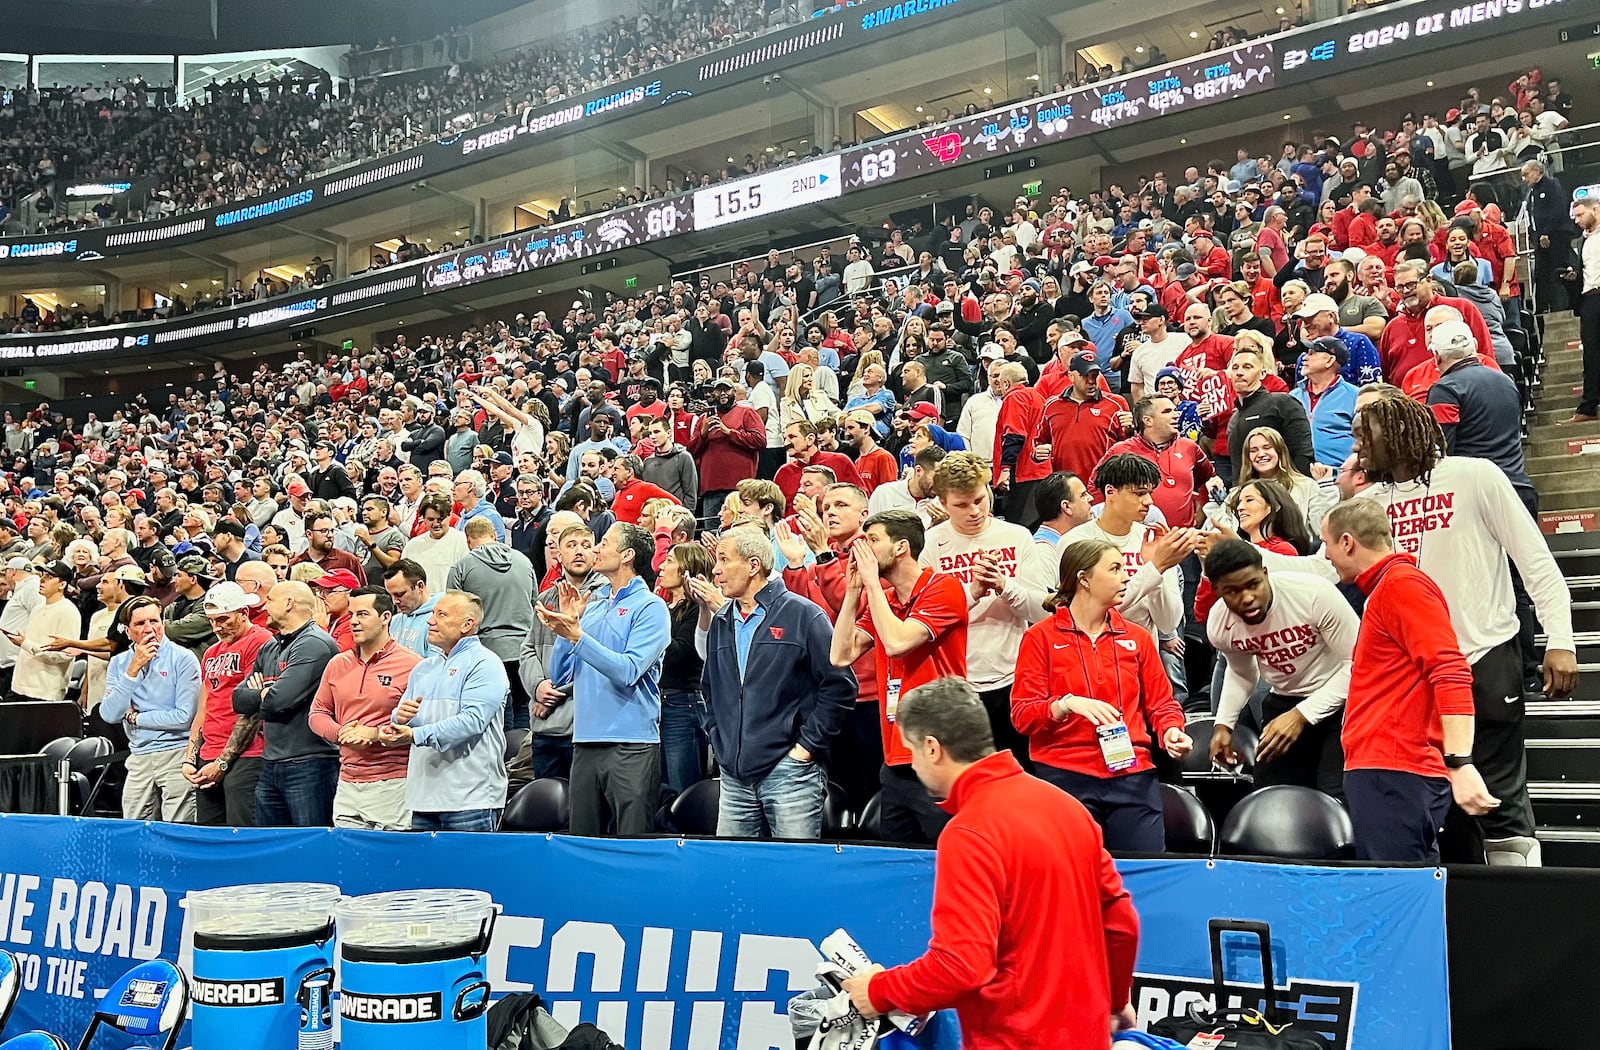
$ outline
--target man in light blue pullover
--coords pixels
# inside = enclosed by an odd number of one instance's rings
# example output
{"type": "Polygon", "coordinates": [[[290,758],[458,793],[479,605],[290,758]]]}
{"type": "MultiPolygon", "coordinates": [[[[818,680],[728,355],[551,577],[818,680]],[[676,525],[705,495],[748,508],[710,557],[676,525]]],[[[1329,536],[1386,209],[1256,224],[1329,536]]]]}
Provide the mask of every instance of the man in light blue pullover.
{"type": "Polygon", "coordinates": [[[428,642],[431,654],[415,667],[389,724],[379,728],[382,744],[411,744],[406,787],[406,802],[412,813],[413,831],[493,831],[507,796],[503,713],[510,684],[503,664],[476,636],[484,612],[479,598],[467,592],[450,590],[438,597],[429,623],[428,642]]]}
{"type": "Polygon", "coordinates": [[[122,798],[124,819],[194,823],[196,816],[196,789],[182,775],[190,728],[200,701],[200,667],[193,653],[166,638],[159,602],[139,596],[124,604],[118,614],[125,617],[131,648],[111,658],[99,714],[109,723],[125,723],[131,754],[126,764],[127,775],[122,798]]]}
{"type": "Polygon", "coordinates": [[[548,677],[556,687],[572,686],[574,711],[570,831],[579,835],[647,834],[660,797],[659,683],[662,659],[671,638],[670,616],[665,602],[652,591],[654,539],[637,525],[619,523],[612,526],[594,551],[592,571],[608,581],[593,592],[582,592],[564,579],[558,586],[558,610],[535,605],[537,617],[555,634],[548,677]]]}

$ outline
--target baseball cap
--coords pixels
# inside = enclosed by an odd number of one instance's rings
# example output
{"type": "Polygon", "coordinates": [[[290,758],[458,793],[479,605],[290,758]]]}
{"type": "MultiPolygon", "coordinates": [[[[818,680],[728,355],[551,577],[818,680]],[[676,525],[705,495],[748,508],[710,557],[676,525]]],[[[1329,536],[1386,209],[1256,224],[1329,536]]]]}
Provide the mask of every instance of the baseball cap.
{"type": "Polygon", "coordinates": [[[1428,349],[1437,354],[1447,351],[1469,349],[1476,353],[1476,339],[1471,329],[1464,321],[1450,320],[1436,325],[1428,337],[1428,349]]]}
{"type": "Polygon", "coordinates": [[[1302,318],[1307,318],[1322,312],[1338,312],[1338,305],[1330,296],[1320,293],[1314,293],[1307,296],[1299,308],[1291,316],[1302,318]]]}
{"type": "Polygon", "coordinates": [[[239,584],[231,581],[223,581],[215,584],[207,591],[203,600],[203,608],[208,615],[237,612],[251,608],[259,604],[260,599],[258,595],[245,592],[239,584]]]}
{"type": "Polygon", "coordinates": [[[217,523],[212,530],[212,536],[226,534],[242,540],[245,535],[244,526],[236,520],[225,518],[217,523]]]}
{"type": "Polygon", "coordinates": [[[928,419],[939,419],[939,412],[937,407],[930,402],[919,402],[910,408],[908,414],[911,421],[916,422],[928,419]]]}
{"type": "Polygon", "coordinates": [[[1454,216],[1468,215],[1480,206],[1473,201],[1468,199],[1457,204],[1453,212],[1454,216]]]}
{"type": "Polygon", "coordinates": [[[935,308],[935,313],[953,313],[955,308],[954,303],[950,300],[946,299],[939,302],[935,308]]]}
{"type": "Polygon", "coordinates": [[[991,342],[984,344],[980,350],[979,355],[980,359],[993,361],[1002,359],[1004,356],[1003,348],[997,343],[991,342]]]}
{"type": "Polygon", "coordinates": [[[75,576],[75,571],[69,563],[61,560],[56,560],[42,566],[40,570],[42,574],[52,576],[64,581],[70,582],[75,576]]]}
{"type": "Polygon", "coordinates": [[[1175,268],[1175,274],[1178,279],[1185,280],[1194,276],[1198,271],[1196,265],[1188,262],[1178,264],[1175,268]]]}
{"type": "Polygon", "coordinates": [[[355,590],[361,586],[361,582],[350,570],[340,568],[309,581],[310,585],[326,590],[339,589],[355,590]]]}
{"type": "Polygon", "coordinates": [[[7,560],[4,567],[9,570],[12,569],[31,572],[36,569],[36,565],[27,559],[19,556],[14,556],[7,560]]]}
{"type": "Polygon", "coordinates": [[[1158,302],[1150,302],[1146,307],[1132,313],[1136,319],[1159,318],[1164,320],[1169,318],[1169,314],[1163,305],[1158,302]]]}
{"type": "Polygon", "coordinates": [[[1092,271],[1095,267],[1087,261],[1079,261],[1071,266],[1068,273],[1069,278],[1079,274],[1092,271]]]}
{"type": "Polygon", "coordinates": [[[1098,374],[1101,370],[1094,351],[1085,350],[1071,356],[1067,361],[1066,368],[1068,372],[1075,372],[1087,376],[1098,374]]]}
{"type": "Polygon", "coordinates": [[[713,389],[720,388],[724,388],[733,389],[735,385],[731,380],[720,376],[712,385],[713,389]]]}
{"type": "Polygon", "coordinates": [[[177,561],[175,568],[197,578],[211,578],[211,569],[208,561],[202,555],[188,555],[177,561]]]}
{"type": "Polygon", "coordinates": [[[1306,353],[1317,351],[1329,353],[1335,358],[1341,368],[1349,364],[1349,350],[1341,339],[1334,336],[1324,336],[1310,341],[1306,346],[1306,353]]]}
{"type": "Polygon", "coordinates": [[[1450,124],[1458,120],[1461,115],[1461,110],[1458,108],[1451,108],[1445,115],[1445,123],[1450,124]]]}
{"type": "Polygon", "coordinates": [[[1095,268],[1102,269],[1109,267],[1115,264],[1116,260],[1113,256],[1107,255],[1103,255],[1095,258],[1093,264],[1095,268]]]}
{"type": "Polygon", "coordinates": [[[745,364],[745,371],[747,376],[765,377],[766,372],[765,365],[758,361],[750,361],[745,364]]]}
{"type": "Polygon", "coordinates": [[[143,588],[149,583],[144,571],[134,564],[116,568],[112,574],[112,578],[130,587],[143,588]]]}
{"type": "Polygon", "coordinates": [[[497,464],[509,466],[514,464],[514,460],[511,454],[506,451],[500,451],[495,454],[493,461],[497,464]]]}
{"type": "Polygon", "coordinates": [[[288,496],[301,496],[308,495],[310,491],[309,486],[302,480],[297,478],[288,484],[287,489],[288,496]]]}
{"type": "Polygon", "coordinates": [[[1093,346],[1092,341],[1078,331],[1070,331],[1059,338],[1057,346],[1060,350],[1074,346],[1093,346]]]}

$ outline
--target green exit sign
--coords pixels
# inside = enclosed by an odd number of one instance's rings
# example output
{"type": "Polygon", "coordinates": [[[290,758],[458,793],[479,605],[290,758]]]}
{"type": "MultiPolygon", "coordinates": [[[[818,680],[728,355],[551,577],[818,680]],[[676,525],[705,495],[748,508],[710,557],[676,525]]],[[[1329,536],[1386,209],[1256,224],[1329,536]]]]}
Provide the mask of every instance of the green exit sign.
{"type": "Polygon", "coordinates": [[[634,289],[638,287],[638,282],[639,280],[637,276],[631,276],[626,278],[625,277],[624,285],[626,289],[634,289]]]}
{"type": "Polygon", "coordinates": [[[36,380],[25,380],[24,385],[26,389],[31,390],[36,389],[36,380]]]}
{"type": "Polygon", "coordinates": [[[1593,68],[1600,70],[1600,52],[1588,56],[1593,68]]]}
{"type": "Polygon", "coordinates": [[[1037,180],[1023,184],[1023,189],[1024,193],[1030,196],[1037,196],[1041,195],[1042,189],[1042,180],[1037,180]]]}

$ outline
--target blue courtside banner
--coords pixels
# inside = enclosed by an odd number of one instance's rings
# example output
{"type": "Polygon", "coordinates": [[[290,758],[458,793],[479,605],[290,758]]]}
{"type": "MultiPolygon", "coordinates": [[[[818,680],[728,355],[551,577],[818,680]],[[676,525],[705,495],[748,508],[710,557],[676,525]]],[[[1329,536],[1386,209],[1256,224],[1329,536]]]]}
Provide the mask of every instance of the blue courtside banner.
{"type": "MultiPolygon", "coordinates": [[[[793,1047],[783,1007],[791,996],[812,986],[817,941],[842,926],[878,961],[890,965],[915,957],[927,942],[934,853],[858,846],[660,840],[622,841],[527,835],[406,835],[326,830],[237,830],[46,817],[0,816],[0,946],[18,955],[25,987],[6,1035],[37,1027],[74,1041],[87,1023],[97,993],[138,960],[159,957],[190,963],[183,897],[190,890],[250,882],[328,881],[352,895],[399,889],[457,887],[487,890],[504,909],[485,968],[496,993],[537,990],[564,1023],[592,1020],[632,1050],[761,1050],[793,1047]]],[[[1324,868],[1225,861],[1151,860],[1120,863],[1142,920],[1135,1001],[1142,1025],[1211,996],[1207,919],[1252,919],[1270,924],[1280,1009],[1345,1049],[1449,1050],[1443,876],[1432,869],[1324,868]]],[[[1227,993],[1251,1001],[1260,979],[1255,945],[1224,941],[1227,993]]],[[[959,1046],[953,1024],[944,1023],[926,1045],[946,1050],[959,1046]]]]}

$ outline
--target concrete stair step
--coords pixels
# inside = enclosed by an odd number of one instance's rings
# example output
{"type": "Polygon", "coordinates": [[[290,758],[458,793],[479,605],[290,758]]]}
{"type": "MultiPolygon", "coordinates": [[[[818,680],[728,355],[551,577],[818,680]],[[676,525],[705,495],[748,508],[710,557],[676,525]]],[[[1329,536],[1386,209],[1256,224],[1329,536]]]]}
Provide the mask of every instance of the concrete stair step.
{"type": "MultiPolygon", "coordinates": [[[[1573,414],[1574,404],[1570,402],[1563,404],[1557,400],[1546,398],[1539,402],[1533,419],[1534,435],[1540,437],[1549,436],[1538,431],[1540,427],[1556,424],[1568,418],[1573,414]]],[[[1594,427],[1594,423],[1575,424],[1570,427],[1553,427],[1554,432],[1558,434],[1569,430],[1573,430],[1573,436],[1582,436],[1588,432],[1577,429],[1585,426],[1594,427]]]]}
{"type": "Polygon", "coordinates": [[[1600,479],[1592,466],[1589,470],[1566,471],[1539,475],[1536,479],[1536,488],[1540,495],[1540,507],[1546,507],[1545,497],[1568,493],[1584,495],[1586,501],[1584,507],[1600,505],[1600,479]]]}
{"type": "Polygon", "coordinates": [[[1548,457],[1557,457],[1575,460],[1579,463],[1592,462],[1595,467],[1600,467],[1600,461],[1596,461],[1593,456],[1573,455],[1569,447],[1571,442],[1600,439],[1600,423],[1559,426],[1548,424],[1531,430],[1529,439],[1524,445],[1525,458],[1542,460],[1548,457]]]}
{"type": "Polygon", "coordinates": [[[1566,512],[1584,510],[1593,510],[1600,506],[1600,494],[1593,483],[1579,489],[1567,491],[1547,490],[1542,481],[1536,487],[1540,497],[1539,502],[1541,513],[1559,511],[1566,512]]]}
{"type": "MultiPolygon", "coordinates": [[[[1528,474],[1537,479],[1547,474],[1586,473],[1593,477],[1600,471],[1600,454],[1576,455],[1568,453],[1563,444],[1558,452],[1535,455],[1525,454],[1525,467],[1528,474]]],[[[1526,452],[1532,452],[1530,444],[1526,452]]],[[[1595,483],[1600,487],[1600,478],[1595,483]]]]}

